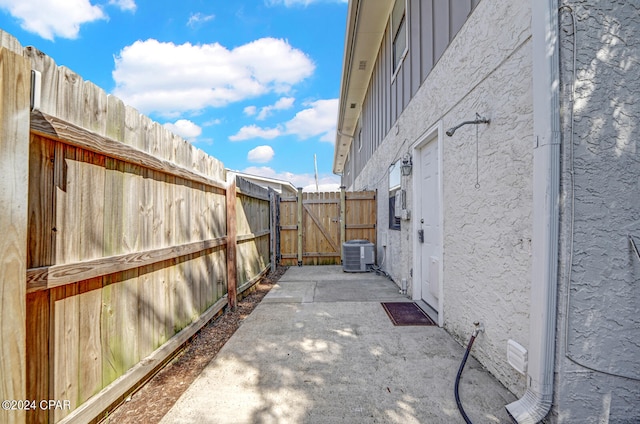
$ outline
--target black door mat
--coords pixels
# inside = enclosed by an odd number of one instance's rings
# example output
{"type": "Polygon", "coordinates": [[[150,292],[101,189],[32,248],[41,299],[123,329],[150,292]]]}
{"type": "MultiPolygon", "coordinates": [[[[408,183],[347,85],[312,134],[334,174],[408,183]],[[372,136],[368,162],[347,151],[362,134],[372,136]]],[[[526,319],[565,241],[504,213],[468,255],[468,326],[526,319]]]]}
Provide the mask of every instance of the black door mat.
{"type": "Polygon", "coordinates": [[[382,302],[381,304],[384,309],[395,326],[432,326],[436,325],[431,318],[424,313],[414,302],[382,302]]]}

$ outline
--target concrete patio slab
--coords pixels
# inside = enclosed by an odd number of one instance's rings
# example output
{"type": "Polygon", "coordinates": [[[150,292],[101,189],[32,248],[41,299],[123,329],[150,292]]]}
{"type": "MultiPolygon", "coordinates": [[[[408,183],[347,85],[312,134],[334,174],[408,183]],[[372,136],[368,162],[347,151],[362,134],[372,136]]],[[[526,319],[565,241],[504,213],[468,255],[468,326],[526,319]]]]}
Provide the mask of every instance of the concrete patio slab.
{"type": "MultiPolygon", "coordinates": [[[[463,423],[454,398],[454,380],[465,350],[442,329],[434,326],[398,327],[393,325],[380,304],[380,299],[387,301],[409,301],[390,280],[370,274],[344,274],[339,267],[302,267],[289,269],[281,279],[276,290],[269,293],[163,419],[162,423],[463,423]]],[[[460,393],[465,410],[474,423],[511,423],[503,406],[516,399],[471,357],[464,371],[460,393]]]]}

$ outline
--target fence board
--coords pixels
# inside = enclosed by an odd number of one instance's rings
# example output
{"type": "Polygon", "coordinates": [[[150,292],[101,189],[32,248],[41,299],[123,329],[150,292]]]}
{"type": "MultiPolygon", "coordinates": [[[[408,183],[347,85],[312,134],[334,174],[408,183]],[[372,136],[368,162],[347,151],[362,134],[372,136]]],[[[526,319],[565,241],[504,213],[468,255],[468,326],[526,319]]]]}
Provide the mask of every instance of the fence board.
{"type": "Polygon", "coordinates": [[[85,260],[103,257],[104,235],[104,220],[105,194],[105,156],[84,150],[78,153],[80,168],[80,220],[77,224],[80,233],[79,258],[85,260]]]}
{"type": "MultiPolygon", "coordinates": [[[[0,48],[0,158],[0,235],[0,294],[0,310],[2,314],[0,321],[0,379],[0,399],[25,399],[26,393],[26,303],[25,282],[25,274],[27,263],[27,234],[29,201],[24,189],[28,187],[29,167],[29,124],[22,119],[29,110],[30,96],[30,70],[28,62],[22,57],[5,48],[0,48]]],[[[0,410],[0,422],[12,423],[25,421],[25,411],[10,411],[0,410]]]]}
{"type": "MultiPolygon", "coordinates": [[[[80,341],[79,334],[79,301],[77,284],[72,284],[63,287],[59,287],[51,291],[52,310],[53,318],[52,322],[54,327],[53,350],[55,354],[52,363],[55,378],[52,379],[54,399],[69,400],[73,409],[79,404],[78,400],[79,350],[80,341]]],[[[70,410],[64,409],[53,410],[54,423],[69,414],[70,410]]]]}
{"type": "MultiPolygon", "coordinates": [[[[31,399],[46,399],[50,398],[49,369],[50,302],[49,291],[27,294],[26,314],[29,318],[26,324],[26,351],[28,351],[26,368],[27,372],[26,387],[27,397],[31,399]]],[[[26,422],[35,423],[47,423],[49,414],[47,410],[37,409],[28,413],[26,422]]]]}
{"type": "Polygon", "coordinates": [[[100,319],[102,300],[102,278],[95,278],[78,283],[79,323],[79,343],[77,347],[79,352],[78,395],[78,404],[83,403],[102,389],[102,345],[100,319]]]}
{"type": "Polygon", "coordinates": [[[32,268],[46,266],[54,263],[53,237],[55,224],[54,215],[54,177],[55,143],[38,136],[31,136],[29,161],[31,165],[29,169],[29,192],[38,192],[43,194],[39,196],[29,196],[29,237],[27,267],[32,268]]]}

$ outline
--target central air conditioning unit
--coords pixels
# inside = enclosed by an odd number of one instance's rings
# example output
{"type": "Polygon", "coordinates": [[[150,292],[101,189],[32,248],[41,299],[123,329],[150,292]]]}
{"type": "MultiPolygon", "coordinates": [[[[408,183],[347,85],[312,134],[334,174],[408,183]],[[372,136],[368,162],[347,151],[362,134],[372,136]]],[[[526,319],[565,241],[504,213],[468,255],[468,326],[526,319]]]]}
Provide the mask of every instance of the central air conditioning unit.
{"type": "Polygon", "coordinates": [[[351,240],[343,243],[343,272],[368,272],[374,264],[374,244],[366,240],[351,240]]]}

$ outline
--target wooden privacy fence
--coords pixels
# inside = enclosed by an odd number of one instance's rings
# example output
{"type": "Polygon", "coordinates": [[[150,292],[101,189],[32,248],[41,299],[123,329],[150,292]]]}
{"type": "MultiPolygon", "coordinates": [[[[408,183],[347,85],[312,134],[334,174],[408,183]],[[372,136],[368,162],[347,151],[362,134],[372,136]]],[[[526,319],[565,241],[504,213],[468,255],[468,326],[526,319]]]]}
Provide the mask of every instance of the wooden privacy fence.
{"type": "Polygon", "coordinates": [[[280,256],[282,265],[320,265],[341,263],[342,245],[346,240],[365,239],[376,244],[376,191],[346,192],[343,188],[340,192],[314,193],[304,193],[299,189],[297,197],[282,197],[279,201],[280,256]]]}
{"type": "Polygon", "coordinates": [[[226,305],[235,306],[237,294],[250,287],[268,269],[270,243],[269,192],[241,178],[227,183],[223,165],[123,103],[32,48],[23,49],[15,39],[0,31],[0,142],[0,258],[1,323],[0,330],[0,395],[3,399],[64,401],[61,408],[47,409],[36,404],[35,410],[0,410],[0,422],[87,422],[98,418],[167,361],[174,351],[226,305]],[[42,92],[39,110],[30,111],[31,69],[42,73],[42,92]]]}

